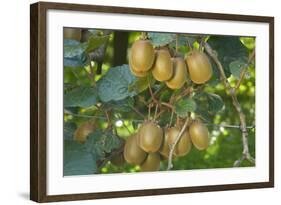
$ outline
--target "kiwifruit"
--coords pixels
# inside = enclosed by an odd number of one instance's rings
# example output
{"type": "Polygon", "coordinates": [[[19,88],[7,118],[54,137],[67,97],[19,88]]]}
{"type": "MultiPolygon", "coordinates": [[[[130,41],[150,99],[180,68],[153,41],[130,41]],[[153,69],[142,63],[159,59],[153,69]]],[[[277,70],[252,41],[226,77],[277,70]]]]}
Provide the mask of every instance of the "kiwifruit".
{"type": "Polygon", "coordinates": [[[186,57],[186,65],[187,63],[190,78],[194,83],[198,84],[202,84],[208,81],[212,76],[212,67],[210,62],[207,56],[203,52],[194,50],[190,52],[189,52],[186,57]]]}
{"type": "Polygon", "coordinates": [[[155,123],[151,121],[146,121],[148,122],[144,122],[140,128],[138,134],[138,144],[144,151],[149,153],[156,152],[158,151],[162,143],[163,137],[163,132],[162,128],[155,123]]]}
{"type": "Polygon", "coordinates": [[[111,157],[110,161],[113,165],[118,166],[122,166],[125,162],[124,156],[123,152],[121,152],[111,157]]]}
{"type": "Polygon", "coordinates": [[[158,171],[160,167],[160,155],[157,151],[156,153],[149,153],[147,157],[143,163],[142,163],[140,167],[141,171],[158,171]]]}
{"type": "MultiPolygon", "coordinates": [[[[190,152],[192,146],[190,138],[188,131],[184,131],[179,140],[176,146],[175,145],[174,154],[176,156],[184,156],[190,152]]],[[[177,137],[181,130],[181,128],[177,127],[171,127],[173,128],[169,128],[165,134],[167,138],[168,144],[171,146],[175,141],[177,137]]]]}
{"type": "Polygon", "coordinates": [[[167,133],[166,135],[168,129],[165,129],[164,132],[163,141],[161,146],[159,150],[159,153],[164,157],[162,158],[166,158],[166,160],[169,156],[170,149],[168,141],[168,138],[167,133]]]}
{"type": "Polygon", "coordinates": [[[148,40],[138,40],[134,42],[132,46],[130,56],[131,54],[131,63],[134,67],[134,70],[138,72],[145,72],[149,70],[152,66],[154,62],[155,56],[154,49],[150,41],[148,40]]]}
{"type": "Polygon", "coordinates": [[[207,148],[209,143],[209,134],[208,129],[204,124],[199,121],[193,121],[189,128],[189,132],[191,139],[191,140],[195,147],[199,150],[203,150],[207,148]]]}
{"type": "Polygon", "coordinates": [[[180,57],[175,57],[177,58],[172,58],[173,66],[173,75],[171,79],[167,81],[166,80],[166,84],[169,88],[174,89],[178,89],[182,87],[186,81],[187,79],[187,70],[186,65],[184,59],[180,57]]]}
{"type": "Polygon", "coordinates": [[[77,129],[75,130],[74,135],[74,140],[80,142],[80,143],[84,143],[86,141],[87,137],[90,133],[94,131],[95,127],[95,123],[92,121],[88,121],[81,123],[77,129]]]}
{"type": "Polygon", "coordinates": [[[64,39],[70,39],[79,41],[81,40],[82,30],[78,28],[64,28],[63,31],[63,35],[64,39]]]}
{"type": "Polygon", "coordinates": [[[157,51],[155,57],[155,61],[152,68],[152,74],[155,79],[161,82],[169,80],[172,77],[173,73],[173,65],[169,51],[166,49],[162,49],[157,51]]]}
{"type": "Polygon", "coordinates": [[[131,55],[129,55],[129,65],[130,70],[134,76],[135,75],[137,77],[143,77],[147,76],[148,72],[146,70],[145,72],[141,71],[137,71],[135,67],[134,66],[133,64],[132,66],[132,61],[130,59],[131,59],[131,55]]]}
{"type": "Polygon", "coordinates": [[[137,143],[137,137],[138,136],[134,135],[130,137],[126,140],[126,142],[124,148],[124,157],[126,161],[130,164],[136,165],[140,165],[145,159],[147,155],[147,153],[140,148],[137,143]]]}

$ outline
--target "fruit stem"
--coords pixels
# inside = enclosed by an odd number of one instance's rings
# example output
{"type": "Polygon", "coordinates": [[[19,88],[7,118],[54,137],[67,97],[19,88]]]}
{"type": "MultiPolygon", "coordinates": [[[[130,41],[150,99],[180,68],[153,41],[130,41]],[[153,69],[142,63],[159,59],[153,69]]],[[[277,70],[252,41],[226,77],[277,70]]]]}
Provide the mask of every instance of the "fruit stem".
{"type": "Polygon", "coordinates": [[[178,135],[173,143],[170,147],[170,150],[168,160],[168,165],[167,170],[171,170],[173,167],[172,159],[173,157],[174,150],[176,146],[182,135],[186,129],[189,123],[189,117],[187,117],[183,126],[178,135]]]}
{"type": "Polygon", "coordinates": [[[147,32],[141,32],[141,38],[140,36],[141,40],[145,40],[149,37],[147,37],[147,32]]]}

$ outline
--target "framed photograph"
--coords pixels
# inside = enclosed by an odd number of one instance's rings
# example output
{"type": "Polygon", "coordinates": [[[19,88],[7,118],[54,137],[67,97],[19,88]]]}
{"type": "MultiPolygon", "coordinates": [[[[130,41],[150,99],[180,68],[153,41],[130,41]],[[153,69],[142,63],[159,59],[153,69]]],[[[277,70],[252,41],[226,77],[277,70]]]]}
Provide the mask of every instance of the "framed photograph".
{"type": "Polygon", "coordinates": [[[30,198],[35,201],[42,202],[107,198],[199,192],[274,187],[274,17],[148,9],[40,2],[31,5],[30,22],[31,101],[30,108],[31,125],[30,148],[30,198]]]}

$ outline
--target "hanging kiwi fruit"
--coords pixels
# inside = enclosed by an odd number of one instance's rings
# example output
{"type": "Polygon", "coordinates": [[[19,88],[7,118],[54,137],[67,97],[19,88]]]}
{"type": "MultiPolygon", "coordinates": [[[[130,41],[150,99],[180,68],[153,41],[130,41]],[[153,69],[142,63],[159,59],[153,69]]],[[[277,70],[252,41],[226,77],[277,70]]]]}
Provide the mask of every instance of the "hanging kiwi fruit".
{"type": "Polygon", "coordinates": [[[197,84],[201,84],[205,83],[212,77],[212,73],[213,73],[211,64],[207,56],[202,51],[192,50],[192,51],[188,53],[185,60],[188,68],[189,74],[190,79],[195,83],[197,84]]]}
{"type": "Polygon", "coordinates": [[[155,56],[155,52],[153,46],[149,40],[146,40],[140,39],[136,41],[135,41],[132,46],[131,48],[130,55],[130,64],[135,68],[133,69],[137,72],[146,72],[151,69],[152,66],[154,62],[155,56]]]}
{"type": "Polygon", "coordinates": [[[160,154],[158,153],[149,153],[146,159],[145,160],[140,166],[141,171],[158,171],[160,167],[160,154]]]}
{"type": "Polygon", "coordinates": [[[208,128],[201,122],[196,120],[190,125],[189,130],[189,132],[191,139],[192,142],[195,147],[199,150],[203,150],[207,148],[209,144],[209,135],[208,128]]]}
{"type": "Polygon", "coordinates": [[[172,58],[173,68],[173,75],[170,80],[166,81],[166,84],[169,88],[174,89],[180,89],[184,84],[187,80],[187,68],[184,59],[180,57],[174,57],[176,58],[172,58]]]}
{"type": "Polygon", "coordinates": [[[127,140],[124,147],[124,157],[127,163],[134,165],[139,165],[144,161],[147,156],[147,153],[141,149],[138,145],[137,140],[137,136],[135,135],[131,136],[130,136],[127,140]]]}
{"type": "MultiPolygon", "coordinates": [[[[174,151],[174,155],[178,157],[187,155],[191,149],[192,146],[190,138],[188,131],[184,131],[176,145],[174,151]]],[[[175,143],[176,139],[179,134],[181,130],[181,128],[176,126],[176,127],[169,128],[165,134],[167,138],[167,142],[169,146],[171,146],[175,143]]]]}
{"type": "Polygon", "coordinates": [[[88,121],[81,123],[77,129],[75,131],[73,137],[74,135],[74,140],[80,143],[84,143],[86,141],[89,134],[94,131],[95,127],[95,121],[89,120],[91,121],[88,121]]]}
{"type": "Polygon", "coordinates": [[[172,77],[173,73],[173,65],[169,51],[166,49],[161,49],[157,51],[156,50],[156,55],[154,64],[152,68],[152,74],[155,79],[161,82],[169,80],[172,77]]]}
{"type": "Polygon", "coordinates": [[[163,137],[163,131],[161,127],[154,122],[152,121],[147,121],[142,124],[139,130],[137,138],[138,138],[137,142],[138,142],[139,147],[146,152],[149,153],[157,152],[159,150],[162,143],[163,137]]]}

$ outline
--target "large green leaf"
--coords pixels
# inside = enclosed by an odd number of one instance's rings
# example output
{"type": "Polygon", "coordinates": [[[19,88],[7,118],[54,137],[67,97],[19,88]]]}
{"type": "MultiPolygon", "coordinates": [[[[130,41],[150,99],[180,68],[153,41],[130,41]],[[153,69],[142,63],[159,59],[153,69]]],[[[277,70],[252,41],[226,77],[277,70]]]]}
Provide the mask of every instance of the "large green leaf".
{"type": "Polygon", "coordinates": [[[175,34],[165,33],[150,32],[149,31],[148,36],[154,46],[158,47],[159,46],[163,46],[167,45],[175,40],[175,34]]]}
{"type": "Polygon", "coordinates": [[[212,93],[207,93],[207,97],[208,101],[209,112],[215,113],[220,111],[224,107],[224,103],[222,99],[219,95],[212,93]]]}
{"type": "Polygon", "coordinates": [[[193,99],[186,97],[184,98],[182,98],[176,102],[175,107],[175,113],[180,117],[186,117],[188,116],[188,112],[194,112],[196,109],[196,103],[193,99]]]}
{"type": "Polygon", "coordinates": [[[247,64],[244,60],[239,59],[237,60],[236,60],[230,63],[229,68],[230,66],[230,71],[233,76],[238,79],[240,79],[240,76],[243,69],[246,68],[247,64]]]}
{"type": "Polygon", "coordinates": [[[92,106],[96,104],[98,100],[97,97],[97,92],[96,88],[92,87],[80,86],[82,87],[78,87],[68,92],[64,95],[64,106],[67,107],[87,107],[92,106]]]}
{"type": "Polygon", "coordinates": [[[64,54],[63,52],[64,60],[64,66],[74,67],[78,67],[83,66],[85,65],[87,61],[87,57],[86,56],[85,51],[87,47],[87,43],[81,43],[77,41],[68,39],[65,39],[64,42],[64,54]]]}
{"type": "Polygon", "coordinates": [[[130,97],[127,98],[122,100],[116,101],[112,101],[102,104],[106,107],[104,108],[109,108],[119,112],[131,112],[132,110],[133,105],[134,107],[134,98],[130,97]]]}
{"type": "Polygon", "coordinates": [[[64,140],[64,159],[63,172],[64,176],[79,175],[83,175],[94,174],[96,171],[96,164],[95,159],[91,152],[88,151],[86,146],[84,144],[80,144],[74,141],[66,140],[64,140]]]}
{"type": "Polygon", "coordinates": [[[111,130],[110,130],[103,132],[100,130],[98,130],[88,136],[88,139],[86,144],[87,148],[88,151],[92,153],[95,157],[95,158],[99,160],[103,160],[107,154],[114,150],[115,149],[120,147],[121,146],[121,142],[119,138],[115,135],[113,134],[111,130]]]}
{"type": "Polygon", "coordinates": [[[235,36],[211,36],[208,40],[208,42],[213,49],[217,52],[218,56],[218,57],[224,68],[227,77],[229,77],[231,73],[230,70],[230,63],[239,59],[245,63],[247,58],[248,54],[247,48],[242,44],[239,37],[235,36]]]}
{"type": "Polygon", "coordinates": [[[64,42],[64,57],[67,58],[72,58],[76,56],[82,55],[85,51],[88,46],[86,42],[82,43],[81,43],[78,41],[69,39],[65,39],[64,42]]]}
{"type": "Polygon", "coordinates": [[[129,87],[129,91],[133,92],[140,93],[147,89],[150,86],[148,85],[153,86],[155,82],[155,80],[150,72],[146,77],[137,78],[129,87]]]}
{"type": "Polygon", "coordinates": [[[199,93],[198,93],[192,98],[196,101],[197,107],[195,111],[196,114],[200,116],[201,116],[202,119],[206,121],[211,121],[214,116],[223,109],[224,105],[224,103],[222,99],[219,95],[213,93],[201,92],[199,93]]]}
{"type": "Polygon", "coordinates": [[[64,140],[73,140],[73,134],[77,127],[75,123],[73,122],[64,122],[63,133],[64,140]]]}
{"type": "Polygon", "coordinates": [[[128,97],[131,97],[137,94],[135,91],[131,91],[130,92],[129,87],[136,79],[136,78],[131,72],[128,65],[124,64],[125,65],[110,68],[108,72],[97,82],[98,92],[100,98],[102,102],[116,101],[124,99],[128,97]]]}

